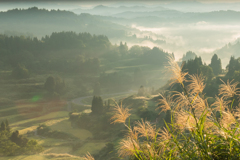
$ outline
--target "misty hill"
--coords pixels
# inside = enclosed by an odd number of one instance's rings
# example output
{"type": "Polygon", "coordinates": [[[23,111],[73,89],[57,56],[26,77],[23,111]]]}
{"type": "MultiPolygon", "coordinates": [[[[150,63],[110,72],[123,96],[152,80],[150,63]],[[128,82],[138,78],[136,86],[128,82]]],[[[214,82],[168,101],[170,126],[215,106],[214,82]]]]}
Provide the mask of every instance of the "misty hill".
{"type": "Polygon", "coordinates": [[[240,3],[236,2],[237,1],[230,3],[226,3],[218,1],[217,1],[214,3],[202,3],[198,1],[174,1],[174,2],[163,4],[162,5],[162,6],[167,8],[176,10],[184,12],[209,12],[223,10],[229,10],[240,11],[240,3]]]}
{"type": "Polygon", "coordinates": [[[150,11],[144,12],[143,11],[139,12],[129,11],[113,15],[115,17],[128,18],[145,17],[153,16],[165,18],[170,18],[183,16],[184,13],[182,12],[177,11],[173,10],[165,10],[161,11],[154,11],[148,12],[150,11]]]}
{"type": "Polygon", "coordinates": [[[230,43],[226,45],[220,49],[217,50],[213,53],[216,53],[219,57],[224,59],[227,56],[228,61],[231,55],[232,56],[239,57],[240,55],[240,42],[238,41],[236,41],[236,42],[232,44],[230,43]]]}
{"type": "Polygon", "coordinates": [[[126,25],[136,24],[137,25],[152,27],[159,27],[159,25],[177,24],[192,23],[205,22],[222,24],[229,23],[235,23],[239,22],[240,18],[240,12],[228,10],[229,11],[218,11],[201,13],[193,12],[182,12],[174,10],[162,10],[162,11],[140,12],[135,12],[131,11],[119,13],[114,15],[111,16],[113,17],[101,17],[106,20],[111,20],[112,22],[119,23],[126,25]]]}
{"type": "Polygon", "coordinates": [[[25,10],[18,9],[10,10],[6,12],[0,12],[0,22],[1,20],[0,28],[0,32],[3,32],[7,30],[13,31],[24,32],[28,32],[32,33],[37,36],[42,36],[47,34],[51,34],[52,32],[67,31],[84,32],[88,32],[94,34],[100,34],[107,35],[109,38],[114,37],[124,37],[128,31],[132,30],[131,29],[108,21],[97,18],[89,14],[83,14],[77,15],[72,12],[67,11],[53,10],[49,11],[44,9],[38,9],[37,7],[33,7],[25,10]]]}
{"type": "Polygon", "coordinates": [[[83,13],[87,13],[97,15],[103,15],[107,16],[130,11],[133,12],[146,12],[157,11],[168,10],[165,8],[160,6],[154,7],[136,6],[132,6],[130,7],[126,6],[112,7],[101,5],[99,5],[91,9],[82,9],[80,8],[72,10],[74,13],[78,14],[83,13]]]}

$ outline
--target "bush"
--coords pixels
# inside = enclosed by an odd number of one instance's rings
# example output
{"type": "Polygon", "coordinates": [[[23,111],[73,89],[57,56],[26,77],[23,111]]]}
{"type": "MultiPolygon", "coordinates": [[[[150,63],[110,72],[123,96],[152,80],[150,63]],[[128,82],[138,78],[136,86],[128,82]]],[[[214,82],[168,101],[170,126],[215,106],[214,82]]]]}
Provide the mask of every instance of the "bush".
{"type": "Polygon", "coordinates": [[[24,68],[26,67],[22,65],[18,65],[13,69],[12,73],[12,77],[18,79],[24,79],[29,77],[29,73],[28,69],[24,68]]]}
{"type": "Polygon", "coordinates": [[[158,115],[159,114],[155,112],[148,109],[147,107],[142,106],[138,108],[137,113],[139,117],[145,119],[149,121],[155,121],[158,115]]]}
{"type": "Polygon", "coordinates": [[[37,129],[37,134],[43,136],[49,137],[49,138],[64,139],[75,139],[77,138],[69,134],[55,130],[52,131],[50,128],[51,127],[46,126],[45,124],[41,124],[37,129]]]}

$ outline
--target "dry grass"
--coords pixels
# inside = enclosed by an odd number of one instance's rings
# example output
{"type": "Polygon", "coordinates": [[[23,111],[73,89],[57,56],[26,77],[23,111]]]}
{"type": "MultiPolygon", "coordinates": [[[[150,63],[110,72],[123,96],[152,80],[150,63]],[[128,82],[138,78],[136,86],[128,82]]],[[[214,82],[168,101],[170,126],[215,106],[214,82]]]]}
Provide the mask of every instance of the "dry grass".
{"type": "Polygon", "coordinates": [[[190,79],[190,80],[187,81],[190,82],[190,83],[187,88],[189,93],[194,94],[202,93],[205,87],[204,81],[204,77],[197,75],[189,75],[190,79]]]}
{"type": "Polygon", "coordinates": [[[220,98],[216,96],[215,98],[216,100],[215,101],[211,106],[215,108],[212,108],[216,111],[222,111],[228,109],[228,104],[227,103],[223,98],[223,97],[220,98]]]}
{"type": "Polygon", "coordinates": [[[223,80],[220,80],[224,83],[220,85],[219,91],[219,95],[223,97],[223,99],[227,99],[233,97],[235,95],[239,95],[239,88],[237,88],[237,85],[240,83],[236,82],[232,84],[230,84],[234,81],[233,79],[230,83],[228,79],[226,84],[223,80]]]}
{"type": "Polygon", "coordinates": [[[115,105],[114,110],[113,112],[115,113],[113,117],[110,119],[114,121],[111,123],[125,123],[126,120],[130,115],[129,111],[131,111],[127,108],[123,108],[122,103],[120,107],[116,102],[116,107],[115,105]]]}
{"type": "Polygon", "coordinates": [[[171,110],[171,106],[173,102],[172,99],[172,97],[171,96],[167,96],[167,98],[161,94],[160,93],[161,99],[159,99],[159,107],[156,109],[161,109],[161,112],[166,112],[167,110],[171,110]]]}
{"type": "Polygon", "coordinates": [[[134,126],[134,131],[138,132],[139,135],[140,133],[140,137],[145,137],[149,138],[148,137],[152,139],[154,139],[156,135],[156,128],[150,124],[151,123],[147,121],[145,122],[144,123],[143,118],[141,121],[137,121],[136,124],[136,126],[134,126]]]}
{"type": "Polygon", "coordinates": [[[127,156],[131,156],[135,154],[136,150],[137,148],[137,150],[140,149],[138,142],[137,142],[133,139],[129,137],[125,138],[127,139],[122,139],[120,142],[118,150],[119,155],[125,157],[127,156]]]}
{"type": "Polygon", "coordinates": [[[94,160],[94,158],[89,152],[85,155],[86,156],[82,158],[85,160],[94,160]]]}
{"type": "Polygon", "coordinates": [[[169,66],[166,66],[166,67],[171,74],[172,74],[172,78],[170,78],[174,81],[170,84],[178,83],[183,84],[184,81],[186,80],[185,77],[188,73],[184,72],[182,72],[182,67],[181,67],[175,62],[174,57],[169,55],[168,58],[168,60],[169,66]]]}

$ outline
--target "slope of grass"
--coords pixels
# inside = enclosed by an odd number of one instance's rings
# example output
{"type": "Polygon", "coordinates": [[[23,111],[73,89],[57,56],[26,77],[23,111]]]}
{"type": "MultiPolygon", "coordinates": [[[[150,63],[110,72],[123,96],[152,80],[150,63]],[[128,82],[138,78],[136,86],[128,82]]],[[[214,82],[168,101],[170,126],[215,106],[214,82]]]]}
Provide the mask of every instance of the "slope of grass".
{"type": "Polygon", "coordinates": [[[73,153],[74,155],[83,156],[88,152],[92,154],[97,154],[104,146],[105,148],[105,144],[107,143],[103,142],[89,142],[91,143],[87,143],[82,147],[73,153]]]}
{"type": "Polygon", "coordinates": [[[92,137],[92,133],[87,130],[83,129],[73,128],[72,129],[70,121],[66,120],[61,121],[63,122],[57,123],[51,126],[52,131],[53,130],[56,130],[70,134],[80,139],[80,140],[84,140],[88,138],[88,137],[92,137]]]}

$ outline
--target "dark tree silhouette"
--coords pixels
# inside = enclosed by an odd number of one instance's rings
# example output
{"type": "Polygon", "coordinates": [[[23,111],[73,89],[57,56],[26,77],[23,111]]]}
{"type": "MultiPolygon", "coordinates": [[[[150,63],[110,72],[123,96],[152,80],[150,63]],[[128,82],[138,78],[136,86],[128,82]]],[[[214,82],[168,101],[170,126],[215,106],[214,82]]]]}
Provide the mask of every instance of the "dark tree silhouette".
{"type": "Polygon", "coordinates": [[[92,101],[92,105],[91,110],[92,110],[92,114],[96,114],[94,115],[98,114],[101,114],[103,111],[103,101],[101,97],[99,96],[94,96],[92,101]]]}
{"type": "Polygon", "coordinates": [[[222,72],[222,68],[221,59],[219,58],[218,57],[216,54],[214,54],[211,60],[211,62],[209,66],[213,69],[213,73],[216,75],[223,73],[222,72]]]}

